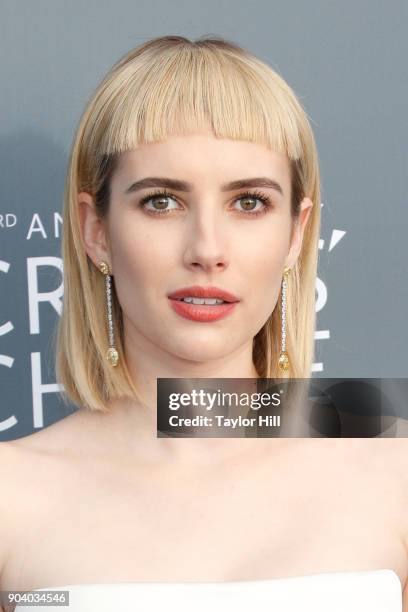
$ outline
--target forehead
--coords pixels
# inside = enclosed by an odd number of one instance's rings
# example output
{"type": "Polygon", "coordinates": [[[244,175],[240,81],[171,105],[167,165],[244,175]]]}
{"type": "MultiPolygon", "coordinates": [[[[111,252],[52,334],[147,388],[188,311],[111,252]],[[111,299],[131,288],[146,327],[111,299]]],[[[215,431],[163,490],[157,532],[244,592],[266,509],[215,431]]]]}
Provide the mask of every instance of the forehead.
{"type": "Polygon", "coordinates": [[[119,181],[135,180],[148,176],[157,176],[164,175],[199,183],[224,183],[229,180],[259,176],[266,176],[276,180],[288,188],[290,181],[290,173],[289,160],[285,154],[273,151],[264,145],[247,141],[217,138],[211,132],[199,132],[186,135],[171,136],[160,142],[141,144],[134,149],[121,154],[116,174],[119,181]]]}

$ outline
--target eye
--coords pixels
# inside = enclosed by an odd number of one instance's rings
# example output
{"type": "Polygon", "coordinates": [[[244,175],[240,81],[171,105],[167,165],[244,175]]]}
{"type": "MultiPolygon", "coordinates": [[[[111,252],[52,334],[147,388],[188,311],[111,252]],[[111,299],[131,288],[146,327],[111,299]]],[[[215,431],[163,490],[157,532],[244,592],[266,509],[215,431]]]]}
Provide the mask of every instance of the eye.
{"type": "Polygon", "coordinates": [[[255,216],[266,213],[271,206],[270,199],[264,194],[260,192],[246,192],[236,199],[236,203],[242,208],[237,212],[242,212],[248,216],[255,216]],[[255,210],[257,205],[257,201],[261,203],[261,207],[255,210]]]}
{"type": "MultiPolygon", "coordinates": [[[[269,197],[260,191],[242,193],[239,197],[234,200],[234,210],[245,217],[255,217],[267,213],[272,207],[269,197]],[[241,210],[235,207],[237,203],[241,210]],[[256,208],[260,202],[261,206],[256,208]]],[[[149,214],[156,215],[167,214],[175,210],[179,210],[179,206],[169,207],[168,203],[172,200],[177,202],[177,197],[173,194],[165,189],[162,191],[150,193],[142,198],[139,205],[149,214]],[[152,206],[147,205],[152,204],[152,206]]]]}
{"type": "Polygon", "coordinates": [[[164,190],[163,192],[147,194],[140,202],[140,206],[146,210],[150,213],[157,214],[162,214],[167,213],[174,209],[167,206],[169,200],[175,200],[176,198],[174,195],[164,190]],[[149,208],[147,204],[152,201],[153,207],[149,208]]]}

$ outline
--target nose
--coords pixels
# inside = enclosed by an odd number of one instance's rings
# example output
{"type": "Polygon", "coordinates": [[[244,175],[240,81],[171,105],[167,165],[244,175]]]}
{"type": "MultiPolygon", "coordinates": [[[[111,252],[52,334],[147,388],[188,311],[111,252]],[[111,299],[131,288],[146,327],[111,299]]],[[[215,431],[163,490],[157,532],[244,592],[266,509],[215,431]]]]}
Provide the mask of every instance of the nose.
{"type": "Polygon", "coordinates": [[[209,207],[205,210],[197,211],[191,215],[191,223],[186,226],[186,247],[184,251],[184,264],[190,269],[195,271],[200,270],[208,274],[226,269],[228,266],[228,260],[226,250],[226,235],[224,224],[215,211],[213,211],[209,207]]]}

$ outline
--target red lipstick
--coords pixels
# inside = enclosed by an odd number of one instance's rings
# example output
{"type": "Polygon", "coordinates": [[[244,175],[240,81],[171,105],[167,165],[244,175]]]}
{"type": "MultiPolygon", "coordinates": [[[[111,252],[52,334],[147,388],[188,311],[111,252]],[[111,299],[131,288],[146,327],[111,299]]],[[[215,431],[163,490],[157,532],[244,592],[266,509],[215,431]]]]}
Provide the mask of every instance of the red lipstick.
{"type": "Polygon", "coordinates": [[[232,293],[217,287],[210,286],[206,287],[196,285],[183,288],[168,294],[169,302],[176,313],[185,318],[196,321],[203,322],[210,322],[218,320],[225,317],[233,311],[240,299],[232,293]],[[185,302],[181,298],[188,298],[211,299],[223,300],[223,303],[213,304],[195,304],[191,302],[185,302]]]}

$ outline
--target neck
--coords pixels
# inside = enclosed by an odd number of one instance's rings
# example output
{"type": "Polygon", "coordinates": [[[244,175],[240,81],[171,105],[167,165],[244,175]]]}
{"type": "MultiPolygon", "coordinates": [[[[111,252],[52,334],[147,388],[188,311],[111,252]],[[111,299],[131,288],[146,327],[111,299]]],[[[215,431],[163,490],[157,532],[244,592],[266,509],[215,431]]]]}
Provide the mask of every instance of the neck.
{"type": "MultiPolygon", "coordinates": [[[[125,447],[132,453],[136,448],[154,461],[164,460],[168,462],[200,465],[216,463],[245,452],[255,446],[260,447],[262,440],[251,438],[208,438],[203,437],[187,438],[157,437],[157,378],[216,378],[255,379],[259,377],[252,360],[252,341],[223,356],[205,361],[188,360],[173,354],[163,351],[161,347],[152,344],[136,333],[128,333],[124,335],[128,340],[125,348],[129,370],[141,397],[141,402],[134,400],[115,400],[112,405],[111,415],[121,429],[126,440],[125,447]]],[[[243,392],[249,383],[243,381],[243,392]]]]}

